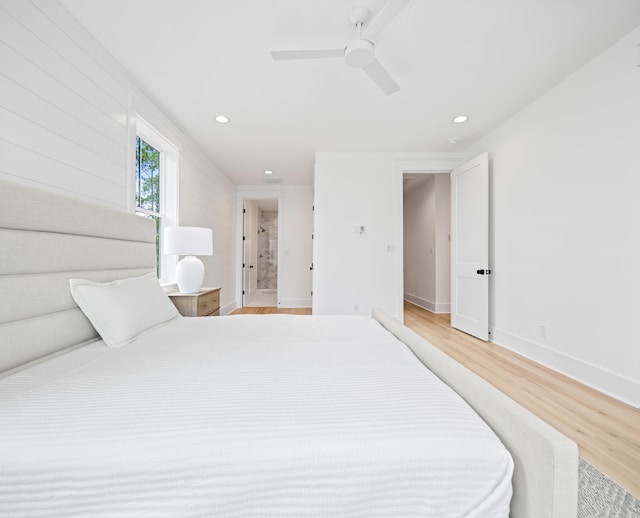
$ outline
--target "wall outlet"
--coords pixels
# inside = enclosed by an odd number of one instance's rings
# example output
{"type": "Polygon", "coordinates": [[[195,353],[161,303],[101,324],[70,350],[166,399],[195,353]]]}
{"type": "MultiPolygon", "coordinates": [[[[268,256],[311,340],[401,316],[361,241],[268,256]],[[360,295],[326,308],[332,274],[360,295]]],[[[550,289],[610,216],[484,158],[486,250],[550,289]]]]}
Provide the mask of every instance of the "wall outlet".
{"type": "Polygon", "coordinates": [[[547,338],[547,327],[545,324],[541,324],[539,328],[539,333],[541,338],[547,338]]]}

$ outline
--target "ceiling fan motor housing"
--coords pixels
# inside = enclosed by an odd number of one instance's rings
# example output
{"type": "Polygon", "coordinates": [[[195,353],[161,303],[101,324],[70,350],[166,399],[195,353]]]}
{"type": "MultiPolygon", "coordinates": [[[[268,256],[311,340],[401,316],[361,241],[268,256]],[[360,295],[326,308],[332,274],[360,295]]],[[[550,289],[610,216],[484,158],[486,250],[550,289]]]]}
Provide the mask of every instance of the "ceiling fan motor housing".
{"type": "Polygon", "coordinates": [[[364,39],[355,39],[348,44],[345,50],[345,60],[348,65],[357,68],[364,68],[373,62],[375,58],[374,46],[372,42],[364,39]]]}

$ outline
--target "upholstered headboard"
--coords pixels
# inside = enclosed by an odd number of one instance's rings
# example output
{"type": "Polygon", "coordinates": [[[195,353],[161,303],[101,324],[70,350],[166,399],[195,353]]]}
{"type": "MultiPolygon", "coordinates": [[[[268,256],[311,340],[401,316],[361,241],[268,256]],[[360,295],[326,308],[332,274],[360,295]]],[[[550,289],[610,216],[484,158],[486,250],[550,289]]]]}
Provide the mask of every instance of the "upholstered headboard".
{"type": "Polygon", "coordinates": [[[139,275],[155,270],[155,223],[151,220],[119,210],[5,181],[0,180],[0,373],[10,373],[42,359],[95,340],[99,336],[71,297],[68,279],[74,277],[103,281],[139,275]]]}

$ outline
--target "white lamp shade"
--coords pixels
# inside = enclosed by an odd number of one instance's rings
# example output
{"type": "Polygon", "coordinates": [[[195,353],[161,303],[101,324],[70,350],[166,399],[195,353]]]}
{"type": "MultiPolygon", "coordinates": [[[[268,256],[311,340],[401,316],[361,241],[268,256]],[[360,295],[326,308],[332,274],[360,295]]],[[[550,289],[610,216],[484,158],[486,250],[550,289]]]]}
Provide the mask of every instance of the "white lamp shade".
{"type": "Polygon", "coordinates": [[[198,293],[204,281],[205,269],[201,260],[193,256],[200,255],[213,255],[212,236],[212,229],[200,227],[166,227],[164,234],[163,250],[165,255],[186,255],[178,264],[176,268],[176,280],[181,293],[198,293]]]}
{"type": "Polygon", "coordinates": [[[163,247],[165,255],[213,255],[212,236],[212,229],[201,227],[191,227],[185,226],[183,227],[166,227],[164,234],[164,240],[163,247]]]}

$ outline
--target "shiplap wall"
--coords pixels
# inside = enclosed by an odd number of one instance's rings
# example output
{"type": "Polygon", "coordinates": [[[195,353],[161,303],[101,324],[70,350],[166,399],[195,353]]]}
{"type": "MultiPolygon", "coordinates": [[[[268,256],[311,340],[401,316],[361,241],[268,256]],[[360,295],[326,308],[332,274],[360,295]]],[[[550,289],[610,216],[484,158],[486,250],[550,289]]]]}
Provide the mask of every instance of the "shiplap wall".
{"type": "Polygon", "coordinates": [[[227,177],[212,170],[209,162],[193,148],[191,142],[186,142],[180,160],[180,194],[179,198],[180,216],[180,224],[185,225],[204,226],[213,229],[213,256],[201,256],[206,268],[205,286],[221,286],[221,313],[225,314],[234,309],[239,302],[235,297],[235,269],[236,265],[235,246],[235,206],[236,188],[227,177]]]}
{"type": "Polygon", "coordinates": [[[0,173],[9,180],[26,181],[52,189],[65,191],[113,205],[125,207],[127,198],[128,147],[127,134],[129,91],[125,82],[105,66],[105,60],[86,51],[97,46],[83,36],[69,17],[54,3],[11,0],[0,3],[0,89],[0,173]]]}
{"type": "Polygon", "coordinates": [[[173,118],[141,91],[130,77],[78,23],[57,2],[49,0],[0,0],[0,176],[6,179],[72,195],[128,210],[132,207],[134,141],[136,114],[140,115],[179,148],[179,224],[207,226],[214,230],[214,255],[206,259],[207,273],[205,284],[222,287],[222,306],[233,307],[235,288],[233,271],[234,257],[235,186],[176,124],[173,118]]]}

